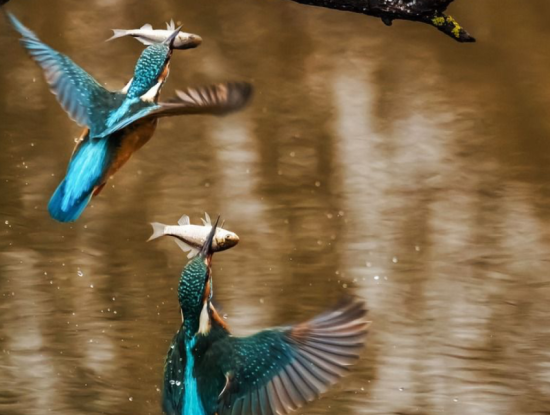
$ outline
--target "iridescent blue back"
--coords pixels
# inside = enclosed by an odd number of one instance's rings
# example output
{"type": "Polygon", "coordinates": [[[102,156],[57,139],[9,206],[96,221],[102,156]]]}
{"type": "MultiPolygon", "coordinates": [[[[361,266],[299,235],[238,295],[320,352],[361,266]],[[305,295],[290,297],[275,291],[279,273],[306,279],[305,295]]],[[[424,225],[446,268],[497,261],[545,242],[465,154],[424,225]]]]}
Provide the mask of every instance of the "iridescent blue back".
{"type": "Polygon", "coordinates": [[[204,261],[204,257],[199,255],[187,264],[182,273],[178,288],[178,295],[181,309],[183,313],[185,330],[189,336],[194,335],[198,329],[200,316],[203,304],[204,289],[208,276],[208,268],[204,261]]]}
{"type": "Polygon", "coordinates": [[[127,98],[138,98],[155,86],[161,74],[164,69],[165,63],[170,53],[170,49],[168,45],[160,44],[155,44],[146,48],[141,55],[137,63],[135,68],[133,81],[127,93],[127,98]]]}

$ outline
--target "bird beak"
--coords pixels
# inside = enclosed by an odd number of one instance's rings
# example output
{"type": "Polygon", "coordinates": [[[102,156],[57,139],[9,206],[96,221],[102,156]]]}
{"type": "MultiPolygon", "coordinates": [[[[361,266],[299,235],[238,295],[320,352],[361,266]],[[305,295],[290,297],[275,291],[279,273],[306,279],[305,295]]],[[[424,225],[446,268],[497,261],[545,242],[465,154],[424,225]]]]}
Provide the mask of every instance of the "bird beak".
{"type": "Polygon", "coordinates": [[[209,234],[207,237],[205,242],[199,254],[201,256],[205,258],[210,257],[213,253],[212,246],[214,238],[216,233],[217,227],[220,218],[219,215],[209,234]]]}
{"type": "Polygon", "coordinates": [[[173,33],[164,41],[164,43],[169,45],[170,48],[172,48],[174,42],[182,27],[181,25],[176,29],[175,29],[173,33]]]}

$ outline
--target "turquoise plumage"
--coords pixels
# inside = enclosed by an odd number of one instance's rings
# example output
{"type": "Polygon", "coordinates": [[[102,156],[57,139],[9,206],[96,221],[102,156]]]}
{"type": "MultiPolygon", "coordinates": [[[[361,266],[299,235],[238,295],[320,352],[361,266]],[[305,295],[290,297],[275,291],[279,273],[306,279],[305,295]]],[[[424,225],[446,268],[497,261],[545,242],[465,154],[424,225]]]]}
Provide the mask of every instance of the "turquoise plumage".
{"type": "Polygon", "coordinates": [[[345,299],[339,306],[304,323],[264,330],[254,335],[242,338],[231,336],[229,331],[211,303],[213,293],[211,265],[212,258],[211,241],[216,225],[200,253],[185,266],[178,287],[178,296],[183,318],[181,327],[173,339],[166,359],[164,371],[163,412],[169,415],[262,415],[287,414],[319,396],[347,372],[347,367],[356,362],[364,345],[368,324],[365,320],[366,312],[363,301],[351,298],[345,299]]]}
{"type": "Polygon", "coordinates": [[[132,80],[126,93],[122,91],[109,91],[69,58],[41,42],[38,37],[10,13],[5,13],[15,30],[22,34],[21,42],[31,56],[44,71],[45,78],[60,104],[73,120],[86,127],[70,161],[66,176],[52,196],[48,209],[53,218],[62,222],[70,222],[78,219],[91,197],[99,194],[108,179],[140,148],[151,138],[156,128],[158,118],[162,117],[192,114],[209,114],[220,115],[241,109],[250,99],[252,88],[248,83],[228,83],[190,89],[186,91],[177,91],[177,96],[165,102],[157,102],[161,88],[168,75],[168,66],[172,51],[172,42],[180,29],[175,30],[165,43],[151,45],[144,50],[137,62],[132,80]]]}
{"type": "Polygon", "coordinates": [[[52,196],[48,205],[48,209],[51,216],[61,222],[72,222],[78,218],[88,203],[97,184],[101,179],[110,163],[109,140],[105,138],[94,140],[88,140],[78,147],[71,160],[65,177],[52,196]]]}

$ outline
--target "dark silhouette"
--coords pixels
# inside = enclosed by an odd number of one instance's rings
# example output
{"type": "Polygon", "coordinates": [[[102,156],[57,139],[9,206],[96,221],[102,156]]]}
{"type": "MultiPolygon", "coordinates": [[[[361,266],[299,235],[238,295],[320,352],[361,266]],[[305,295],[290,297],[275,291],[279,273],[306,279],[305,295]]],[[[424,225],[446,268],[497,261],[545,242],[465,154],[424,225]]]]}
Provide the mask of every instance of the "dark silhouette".
{"type": "Polygon", "coordinates": [[[418,0],[414,1],[406,0],[291,0],[298,3],[364,14],[380,18],[386,25],[390,26],[395,19],[415,21],[426,23],[431,25],[459,42],[475,42],[475,39],[450,16],[444,13],[448,6],[454,0],[418,0]]]}

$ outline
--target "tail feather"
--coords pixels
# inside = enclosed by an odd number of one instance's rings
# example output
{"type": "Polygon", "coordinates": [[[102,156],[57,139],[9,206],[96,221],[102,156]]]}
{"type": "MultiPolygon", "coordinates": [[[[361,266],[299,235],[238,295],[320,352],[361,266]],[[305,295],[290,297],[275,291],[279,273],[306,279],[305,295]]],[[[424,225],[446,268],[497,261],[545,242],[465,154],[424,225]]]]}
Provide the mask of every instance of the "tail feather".
{"type": "Polygon", "coordinates": [[[151,223],[151,225],[153,228],[153,234],[148,238],[147,242],[158,238],[164,236],[164,230],[166,226],[166,225],[161,223],[155,222],[151,223]]]}
{"type": "Polygon", "coordinates": [[[81,197],[74,201],[67,207],[66,180],[63,180],[52,196],[48,205],[48,210],[52,218],[60,222],[73,222],[77,220],[87,205],[93,193],[82,194],[81,197]]]}
{"type": "Polygon", "coordinates": [[[124,29],[112,29],[113,31],[113,36],[106,40],[106,42],[122,37],[126,36],[128,31],[124,29]]]}
{"type": "Polygon", "coordinates": [[[75,221],[80,215],[89,201],[93,193],[102,183],[102,178],[109,165],[111,158],[109,150],[109,141],[105,139],[101,140],[89,140],[85,141],[78,147],[71,160],[65,177],[56,190],[50,201],[48,208],[50,213],[53,218],[62,222],[68,222],[75,221]]]}

